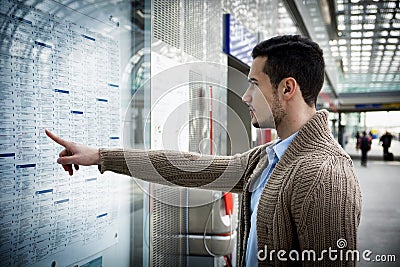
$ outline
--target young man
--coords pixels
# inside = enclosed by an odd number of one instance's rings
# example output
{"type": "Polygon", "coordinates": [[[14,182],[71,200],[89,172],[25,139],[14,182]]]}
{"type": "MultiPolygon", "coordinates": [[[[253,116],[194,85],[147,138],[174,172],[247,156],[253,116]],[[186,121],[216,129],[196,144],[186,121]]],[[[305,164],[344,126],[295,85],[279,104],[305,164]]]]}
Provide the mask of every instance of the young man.
{"type": "Polygon", "coordinates": [[[254,148],[244,153],[233,156],[208,156],[170,151],[115,150],[91,148],[63,140],[47,131],[48,136],[65,147],[57,161],[72,175],[72,165],[91,165],[98,164],[101,172],[110,171],[130,175],[152,182],[226,191],[227,189],[242,194],[241,200],[240,221],[238,244],[238,266],[304,265],[341,266],[354,266],[356,261],[344,256],[347,250],[355,250],[357,246],[357,229],[359,224],[361,209],[361,194],[351,159],[335,141],[328,126],[328,111],[316,111],[316,101],[324,80],[324,63],[322,51],[316,43],[300,36],[278,36],[258,44],[253,50],[252,55],[254,60],[249,74],[249,86],[242,100],[248,105],[253,125],[261,128],[275,127],[280,138],[278,141],[254,148]],[[339,249],[345,250],[340,258],[339,249]]]}

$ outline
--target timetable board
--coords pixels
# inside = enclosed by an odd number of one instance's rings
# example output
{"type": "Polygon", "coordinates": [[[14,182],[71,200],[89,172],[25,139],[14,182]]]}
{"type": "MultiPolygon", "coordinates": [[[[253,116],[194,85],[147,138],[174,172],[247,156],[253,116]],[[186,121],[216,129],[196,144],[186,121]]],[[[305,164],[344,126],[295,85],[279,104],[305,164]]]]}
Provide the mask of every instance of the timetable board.
{"type": "Polygon", "coordinates": [[[44,129],[48,129],[63,138],[96,147],[120,147],[120,130],[119,43],[118,39],[57,15],[48,10],[59,11],[65,7],[54,1],[41,1],[39,6],[30,6],[20,1],[6,0],[0,6],[1,43],[0,56],[0,190],[0,266],[34,266],[45,260],[61,258],[70,263],[80,260],[91,253],[102,250],[118,242],[118,200],[114,193],[113,180],[107,175],[100,175],[96,167],[83,167],[71,177],[55,161],[62,147],[51,141],[44,133],[44,129]]]}

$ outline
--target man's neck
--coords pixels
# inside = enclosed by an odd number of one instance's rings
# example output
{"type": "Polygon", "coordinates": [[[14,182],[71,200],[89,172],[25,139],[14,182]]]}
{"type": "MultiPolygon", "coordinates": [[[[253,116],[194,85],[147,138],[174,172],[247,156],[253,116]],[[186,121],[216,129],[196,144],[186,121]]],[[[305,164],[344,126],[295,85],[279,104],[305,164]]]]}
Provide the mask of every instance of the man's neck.
{"type": "Polygon", "coordinates": [[[283,140],[290,136],[294,133],[296,132],[308,122],[316,113],[316,109],[313,107],[308,107],[302,111],[296,112],[288,112],[285,117],[280,124],[276,128],[278,136],[283,140]]]}

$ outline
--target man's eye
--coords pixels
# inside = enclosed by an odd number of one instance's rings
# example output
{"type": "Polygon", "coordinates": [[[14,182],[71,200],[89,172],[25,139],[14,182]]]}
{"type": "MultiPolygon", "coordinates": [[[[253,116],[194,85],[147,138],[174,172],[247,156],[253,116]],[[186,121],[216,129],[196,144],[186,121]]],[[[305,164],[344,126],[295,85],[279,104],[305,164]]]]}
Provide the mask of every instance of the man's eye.
{"type": "Polygon", "coordinates": [[[256,83],[250,83],[250,86],[254,88],[254,87],[258,87],[258,84],[256,83]]]}

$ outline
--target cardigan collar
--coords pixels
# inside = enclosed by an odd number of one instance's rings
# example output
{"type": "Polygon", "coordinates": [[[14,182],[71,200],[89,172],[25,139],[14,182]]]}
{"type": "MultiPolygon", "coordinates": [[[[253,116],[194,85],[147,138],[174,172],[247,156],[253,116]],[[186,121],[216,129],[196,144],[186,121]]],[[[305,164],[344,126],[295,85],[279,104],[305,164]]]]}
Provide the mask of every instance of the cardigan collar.
{"type": "MultiPolygon", "coordinates": [[[[278,163],[276,167],[277,167],[283,163],[279,164],[281,161],[288,162],[294,161],[301,154],[307,154],[307,153],[315,150],[315,147],[322,146],[322,147],[327,145],[321,141],[327,138],[333,138],[328,125],[328,111],[324,109],[316,112],[316,114],[303,126],[299,129],[297,134],[278,163]]],[[[266,155],[266,148],[274,143],[274,141],[265,144],[260,146],[260,158],[249,178],[249,184],[251,185],[262,172],[268,164],[268,158],[266,155]]]]}

